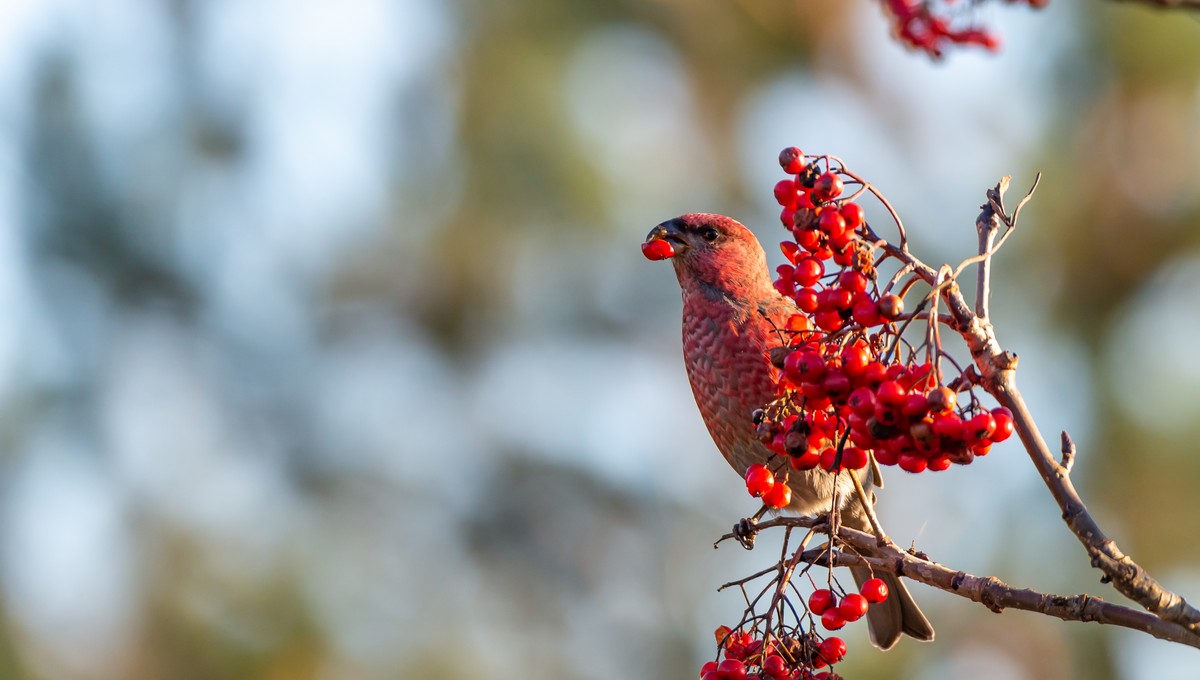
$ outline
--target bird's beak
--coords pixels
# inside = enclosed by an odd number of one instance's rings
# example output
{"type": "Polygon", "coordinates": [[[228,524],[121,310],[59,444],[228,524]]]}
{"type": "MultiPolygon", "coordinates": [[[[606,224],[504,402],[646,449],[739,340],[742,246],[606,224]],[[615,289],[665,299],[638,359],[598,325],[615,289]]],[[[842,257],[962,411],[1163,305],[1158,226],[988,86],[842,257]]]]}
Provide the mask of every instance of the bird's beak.
{"type": "Polygon", "coordinates": [[[671,247],[673,252],[671,256],[679,255],[686,251],[689,246],[677,221],[673,220],[656,225],[648,234],[643,248],[645,251],[645,244],[649,244],[656,241],[666,241],[671,247]]]}

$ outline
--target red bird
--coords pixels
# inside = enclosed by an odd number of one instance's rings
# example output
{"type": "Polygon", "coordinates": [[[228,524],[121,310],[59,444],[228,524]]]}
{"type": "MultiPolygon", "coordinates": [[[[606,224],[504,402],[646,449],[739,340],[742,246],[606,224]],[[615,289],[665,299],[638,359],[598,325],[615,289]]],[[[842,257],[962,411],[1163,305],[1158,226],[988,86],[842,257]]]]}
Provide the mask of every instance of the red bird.
{"type": "MultiPolygon", "coordinates": [[[[656,226],[647,236],[648,253],[671,258],[683,295],[683,355],[688,376],[700,413],[718,449],[737,473],[744,475],[750,464],[766,464],[773,453],[756,438],[753,411],[776,399],[776,369],[770,361],[769,351],[783,344],[778,332],[799,309],[773,287],[764,251],[753,234],[737,220],[715,214],[687,214],[656,226]],[[656,241],[666,241],[671,247],[652,245],[656,241]]],[[[836,484],[840,485],[841,517],[845,525],[864,531],[872,530],[849,479],[818,468],[806,471],[791,470],[788,484],[793,492],[787,510],[808,516],[829,510],[836,484]]],[[[920,640],[933,640],[933,628],[896,575],[881,573],[891,596],[870,608],[867,618],[872,642],[883,650],[892,647],[903,633],[920,640]]],[[[866,568],[851,569],[858,584],[872,576],[866,568]]],[[[868,472],[859,473],[868,486],[868,472]]]]}

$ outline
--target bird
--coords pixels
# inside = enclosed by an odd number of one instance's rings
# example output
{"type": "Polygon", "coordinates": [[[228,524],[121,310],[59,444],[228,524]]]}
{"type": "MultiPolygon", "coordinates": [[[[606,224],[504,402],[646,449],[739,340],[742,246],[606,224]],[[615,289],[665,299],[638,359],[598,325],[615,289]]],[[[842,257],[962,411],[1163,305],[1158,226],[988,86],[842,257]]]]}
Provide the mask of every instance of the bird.
{"type": "MultiPolygon", "coordinates": [[[[671,259],[682,293],[683,357],[689,382],[703,421],[720,453],[738,474],[743,475],[751,464],[768,464],[773,453],[757,436],[753,412],[776,399],[778,369],[771,360],[772,350],[785,345],[778,328],[785,327],[788,318],[801,312],[792,300],[779,293],[773,285],[764,250],[752,232],[736,220],[719,214],[691,213],[658,224],[649,233],[643,247],[658,245],[656,259],[671,259]]],[[[839,509],[843,525],[870,533],[870,523],[855,493],[854,482],[845,474],[836,475],[819,468],[803,471],[791,470],[787,482],[793,493],[786,512],[810,516],[829,511],[837,486],[842,505],[839,509]]],[[[871,607],[867,614],[870,639],[879,649],[891,649],[903,634],[922,641],[933,640],[934,629],[897,575],[878,573],[888,586],[889,598],[871,607]]],[[[859,585],[873,576],[868,567],[853,567],[851,573],[859,585]]],[[[866,488],[870,489],[868,467],[859,473],[866,488]]]]}

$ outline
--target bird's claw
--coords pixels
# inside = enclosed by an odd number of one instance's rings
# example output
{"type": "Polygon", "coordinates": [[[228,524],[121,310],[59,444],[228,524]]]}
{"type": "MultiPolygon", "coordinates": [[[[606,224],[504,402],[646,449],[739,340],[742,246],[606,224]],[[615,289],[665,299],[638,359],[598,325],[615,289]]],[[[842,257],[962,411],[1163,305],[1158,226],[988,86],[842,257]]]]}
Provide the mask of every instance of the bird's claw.
{"type": "Polygon", "coordinates": [[[758,517],[742,518],[733,528],[733,534],[743,548],[749,550],[753,549],[756,536],[758,532],[758,517]]]}

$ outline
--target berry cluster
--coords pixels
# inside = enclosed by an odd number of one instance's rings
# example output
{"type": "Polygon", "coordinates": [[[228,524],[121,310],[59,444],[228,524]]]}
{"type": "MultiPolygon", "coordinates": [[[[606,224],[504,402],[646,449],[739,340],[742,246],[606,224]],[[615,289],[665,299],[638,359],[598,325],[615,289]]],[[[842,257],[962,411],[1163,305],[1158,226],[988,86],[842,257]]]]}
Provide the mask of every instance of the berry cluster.
{"type": "MultiPolygon", "coordinates": [[[[861,238],[867,227],[862,207],[850,198],[840,199],[846,186],[841,174],[820,158],[809,160],[793,146],[780,153],[780,165],[791,177],[777,183],[773,193],[782,207],[781,220],[795,238],[779,245],[789,263],[777,267],[776,290],[793,300],[804,314],[794,314],[780,332],[791,338],[779,379],[781,398],[755,415],[759,439],[801,471],[820,467],[830,472],[867,467],[871,453],[880,464],[897,465],[909,472],[947,469],[952,463],[966,464],[989,452],[992,443],[1006,440],[1013,431],[1012,415],[1006,408],[985,411],[973,394],[960,406],[958,388],[969,383],[963,379],[942,384],[939,347],[929,346],[930,361],[917,364],[911,351],[908,362],[899,361],[904,303],[901,296],[879,290],[873,244],[861,238]],[[826,261],[841,268],[827,273],[826,261]]],[[[771,470],[756,466],[747,472],[747,490],[770,507],[784,507],[790,500],[786,485],[774,484],[771,470]]]]}
{"type": "MultiPolygon", "coordinates": [[[[1014,433],[1015,422],[1008,408],[986,409],[974,393],[979,374],[964,370],[942,349],[938,309],[942,287],[929,290],[909,313],[903,300],[923,279],[901,263],[888,281],[879,274],[904,252],[885,243],[867,222],[858,197],[876,191],[831,156],[807,156],[793,146],[780,152],[779,163],[788,176],[773,187],[781,210],[780,219],[792,237],[779,245],[788,263],[778,266],[774,287],[798,308],[777,330],[783,345],[769,354],[777,370],[777,398],[753,413],[756,437],[775,454],[763,464],[750,465],[745,472],[746,491],[766,508],[786,508],[792,500],[789,473],[819,469],[835,474],[864,469],[874,461],[913,473],[946,470],[953,464],[968,464],[1014,433]],[[907,339],[918,329],[924,329],[921,341],[907,339]],[[954,368],[944,376],[943,365],[954,368]]],[[[754,599],[736,630],[717,629],[718,657],[701,668],[701,680],[838,680],[831,668],[845,657],[848,648],[840,637],[824,636],[866,616],[870,606],[888,599],[887,582],[871,577],[855,592],[843,591],[830,569],[828,587],[815,589],[803,603],[794,603],[788,592],[796,588],[785,560],[764,593],[775,590],[770,615],[755,614],[754,599]]],[[[670,245],[659,240],[653,249],[645,252],[651,259],[671,257],[670,245]]],[[[792,559],[792,569],[799,563],[803,545],[792,559]]]]}
{"type": "MultiPolygon", "coordinates": [[[[768,642],[744,630],[733,631],[726,627],[717,628],[716,638],[724,659],[705,663],[700,671],[700,680],[745,680],[749,678],[760,678],[766,680],[833,680],[840,677],[830,670],[820,670],[843,661],[847,653],[847,645],[842,638],[834,636],[823,638],[815,633],[810,625],[810,631],[785,630],[768,642]]],[[[877,577],[864,582],[858,592],[847,593],[839,600],[833,589],[817,589],[807,599],[807,609],[812,616],[820,618],[821,624],[826,630],[836,630],[865,616],[870,605],[885,601],[889,595],[886,583],[877,577]]]]}
{"type": "MultiPolygon", "coordinates": [[[[942,56],[943,49],[949,45],[976,45],[991,51],[999,50],[1000,40],[993,32],[977,27],[956,28],[943,7],[940,12],[933,7],[934,3],[927,0],[885,0],[884,5],[891,17],[896,38],[909,47],[923,51],[935,58],[942,56]]],[[[1026,4],[1036,9],[1045,6],[1049,0],[1005,0],[1010,4],[1026,4]]],[[[976,5],[983,0],[975,0],[976,5]]]]}

